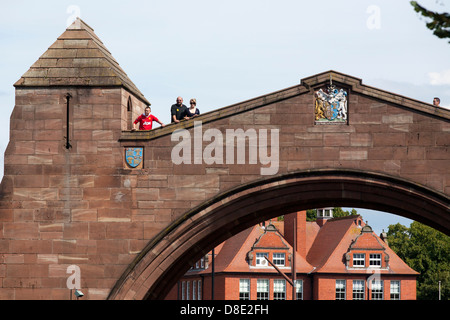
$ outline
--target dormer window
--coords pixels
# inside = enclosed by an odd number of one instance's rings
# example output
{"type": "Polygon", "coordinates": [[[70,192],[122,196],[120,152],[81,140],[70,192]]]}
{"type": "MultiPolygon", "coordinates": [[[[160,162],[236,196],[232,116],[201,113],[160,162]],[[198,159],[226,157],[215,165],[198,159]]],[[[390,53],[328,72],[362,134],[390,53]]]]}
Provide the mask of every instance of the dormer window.
{"type": "Polygon", "coordinates": [[[381,254],[370,254],[369,257],[369,267],[381,267],[381,254]]]}
{"type": "Polygon", "coordinates": [[[285,253],[273,253],[273,263],[277,266],[285,266],[285,253]]]}
{"type": "Polygon", "coordinates": [[[196,269],[205,269],[205,257],[203,257],[198,261],[196,262],[194,266],[191,267],[191,270],[196,269]]]}
{"type": "Polygon", "coordinates": [[[264,252],[258,252],[260,253],[256,253],[256,266],[264,266],[264,267],[268,265],[268,263],[266,259],[264,258],[267,257],[268,259],[268,253],[264,252]]]}
{"type": "Polygon", "coordinates": [[[365,267],[365,254],[361,253],[354,253],[353,256],[353,267],[365,267]]]}

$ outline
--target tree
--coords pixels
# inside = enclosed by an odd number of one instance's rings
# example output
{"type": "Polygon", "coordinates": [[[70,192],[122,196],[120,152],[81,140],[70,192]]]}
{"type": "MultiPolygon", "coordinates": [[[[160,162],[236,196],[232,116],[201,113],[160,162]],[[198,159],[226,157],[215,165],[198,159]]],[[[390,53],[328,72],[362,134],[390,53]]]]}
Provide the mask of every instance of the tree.
{"type": "Polygon", "coordinates": [[[357,213],[356,209],[353,208],[349,213],[349,211],[345,211],[340,207],[335,207],[333,210],[333,217],[341,217],[353,215],[357,215],[357,213]]]}
{"type": "Polygon", "coordinates": [[[387,234],[389,247],[394,250],[399,257],[408,264],[411,268],[420,273],[417,279],[417,298],[423,300],[437,300],[439,281],[441,281],[441,297],[444,301],[450,299],[450,237],[434,229],[415,221],[408,228],[400,224],[390,225],[387,234]]]}
{"type": "Polygon", "coordinates": [[[430,22],[426,23],[427,28],[433,30],[433,34],[440,38],[450,38],[450,14],[445,12],[439,13],[428,10],[420,5],[415,1],[411,1],[410,3],[414,8],[415,11],[419,13],[423,16],[427,18],[431,18],[430,22]]]}

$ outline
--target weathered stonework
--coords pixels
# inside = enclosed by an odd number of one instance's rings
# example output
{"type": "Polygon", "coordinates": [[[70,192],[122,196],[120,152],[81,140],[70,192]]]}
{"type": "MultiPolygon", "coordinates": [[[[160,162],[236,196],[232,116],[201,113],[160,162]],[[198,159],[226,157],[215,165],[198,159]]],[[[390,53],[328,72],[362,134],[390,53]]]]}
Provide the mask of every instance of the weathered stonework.
{"type": "MultiPolygon", "coordinates": [[[[67,266],[78,265],[81,271],[81,287],[87,299],[129,299],[162,298],[181,274],[205,252],[224,239],[261,220],[297,210],[335,205],[372,208],[403,215],[426,223],[448,234],[450,229],[448,197],[450,193],[449,151],[450,131],[450,111],[363,85],[359,79],[332,71],[303,79],[299,85],[234,105],[206,113],[195,119],[202,122],[203,131],[210,129],[279,129],[279,170],[275,176],[260,176],[261,164],[173,164],[170,153],[177,142],[170,141],[173,131],[184,128],[194,135],[193,120],[144,132],[130,132],[130,122],[149,104],[117,67],[90,74],[86,70],[46,71],[46,77],[53,74],[56,78],[49,82],[41,75],[51,63],[80,63],[71,51],[66,53],[58,41],[50,53],[46,53],[16,84],[16,103],[11,117],[10,142],[5,153],[5,173],[0,188],[0,299],[69,299],[67,266]],[[348,124],[314,125],[314,89],[327,83],[331,74],[334,82],[349,89],[348,124]],[[125,147],[144,147],[143,168],[131,169],[124,164],[125,147]],[[71,94],[69,113],[69,135],[71,148],[65,149],[67,92],[71,94]],[[57,54],[70,55],[66,60],[51,61],[57,54]],[[89,78],[95,76],[94,86],[89,85],[89,78]]],[[[84,37],[86,41],[69,41],[72,46],[98,46],[99,41],[88,26],[81,23],[78,29],[68,29],[61,38],[84,37]]],[[[102,45],[100,50],[88,52],[100,58],[97,65],[109,60],[102,45]]]]}

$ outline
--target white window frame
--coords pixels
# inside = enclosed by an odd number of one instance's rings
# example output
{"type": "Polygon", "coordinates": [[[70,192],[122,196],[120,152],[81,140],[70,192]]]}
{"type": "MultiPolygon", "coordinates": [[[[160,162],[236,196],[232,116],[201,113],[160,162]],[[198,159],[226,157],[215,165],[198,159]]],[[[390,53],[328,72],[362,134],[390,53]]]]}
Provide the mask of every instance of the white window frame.
{"type": "Polygon", "coordinates": [[[377,280],[373,279],[371,285],[371,300],[383,300],[384,296],[384,284],[383,280],[377,280]]]}
{"type": "Polygon", "coordinates": [[[239,300],[250,300],[250,279],[240,279],[239,282],[239,300]],[[243,296],[244,295],[246,296],[243,296]]]}
{"type": "Polygon", "coordinates": [[[303,280],[297,280],[295,281],[296,291],[296,300],[303,300],[303,280]]]}
{"type": "Polygon", "coordinates": [[[272,262],[277,266],[285,266],[285,253],[273,253],[272,262]]]}
{"type": "Polygon", "coordinates": [[[355,300],[365,300],[365,281],[363,280],[353,280],[352,293],[352,299],[355,300]]]}
{"type": "Polygon", "coordinates": [[[270,283],[268,279],[257,279],[257,300],[269,300],[270,292],[270,283]]]}
{"type": "Polygon", "coordinates": [[[346,280],[337,279],[336,281],[335,288],[336,290],[335,295],[335,299],[338,300],[346,300],[346,280]]]}
{"type": "Polygon", "coordinates": [[[185,281],[182,281],[181,286],[181,292],[182,290],[181,295],[181,299],[184,300],[185,300],[185,281]]]}
{"type": "Polygon", "coordinates": [[[186,300],[190,300],[190,281],[186,281],[186,300]]]}
{"type": "Polygon", "coordinates": [[[358,268],[364,268],[365,266],[365,253],[353,253],[353,267],[358,268]]]}
{"type": "Polygon", "coordinates": [[[390,300],[401,300],[401,294],[400,296],[401,290],[401,282],[398,280],[391,280],[390,283],[390,300]]]}
{"type": "Polygon", "coordinates": [[[286,300],[286,280],[282,279],[274,279],[273,282],[273,300],[286,300]]]}
{"type": "Polygon", "coordinates": [[[369,256],[369,267],[372,267],[381,268],[381,262],[382,256],[381,258],[381,253],[370,253],[369,256]]]}
{"type": "Polygon", "coordinates": [[[268,265],[268,261],[263,257],[267,257],[268,259],[268,253],[266,252],[258,252],[257,251],[256,256],[255,266],[260,267],[267,267],[268,265]]]}

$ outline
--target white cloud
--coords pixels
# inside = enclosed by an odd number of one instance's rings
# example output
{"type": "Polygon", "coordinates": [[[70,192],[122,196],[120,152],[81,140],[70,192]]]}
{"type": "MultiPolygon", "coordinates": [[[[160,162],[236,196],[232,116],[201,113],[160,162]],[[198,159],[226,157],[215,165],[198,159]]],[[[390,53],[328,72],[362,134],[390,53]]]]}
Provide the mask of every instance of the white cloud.
{"type": "Polygon", "coordinates": [[[444,70],[440,72],[429,72],[428,75],[430,80],[430,84],[433,85],[449,85],[450,83],[450,69],[446,70],[444,70]]]}

